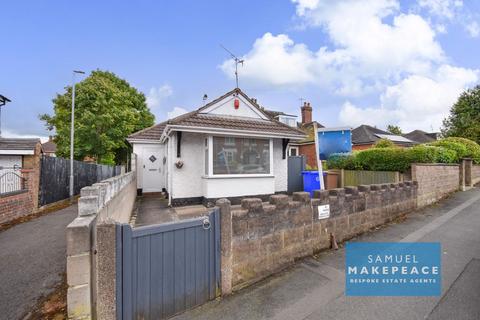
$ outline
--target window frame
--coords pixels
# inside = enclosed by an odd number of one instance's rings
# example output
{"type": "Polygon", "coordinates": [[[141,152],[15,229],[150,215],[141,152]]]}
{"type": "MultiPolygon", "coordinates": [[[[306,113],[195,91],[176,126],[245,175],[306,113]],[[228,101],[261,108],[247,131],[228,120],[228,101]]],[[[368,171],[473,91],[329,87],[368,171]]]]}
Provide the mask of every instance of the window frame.
{"type": "Polygon", "coordinates": [[[273,167],[274,169],[273,162],[273,138],[257,137],[253,137],[222,135],[208,135],[208,141],[209,161],[208,166],[209,170],[209,174],[205,175],[206,178],[237,178],[260,177],[274,177],[273,167]],[[228,136],[229,137],[241,139],[254,139],[269,140],[269,173],[254,173],[248,174],[250,173],[234,174],[214,174],[213,167],[213,137],[224,138],[228,136]]]}

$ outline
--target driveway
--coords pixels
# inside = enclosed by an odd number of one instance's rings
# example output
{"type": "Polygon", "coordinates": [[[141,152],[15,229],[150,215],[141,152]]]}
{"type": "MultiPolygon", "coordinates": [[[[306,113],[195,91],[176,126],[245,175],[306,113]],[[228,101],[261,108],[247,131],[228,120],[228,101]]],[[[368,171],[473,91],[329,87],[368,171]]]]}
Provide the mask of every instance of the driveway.
{"type": "Polygon", "coordinates": [[[224,319],[296,319],[321,320],[325,319],[346,320],[356,319],[383,320],[413,320],[417,319],[440,320],[454,319],[459,320],[480,319],[480,244],[480,189],[476,189],[458,193],[436,205],[409,215],[405,221],[387,226],[376,231],[357,238],[352,241],[379,242],[396,242],[400,241],[417,242],[440,242],[442,247],[442,297],[345,297],[344,292],[345,281],[344,268],[344,248],[334,251],[330,250],[313,257],[301,261],[291,268],[279,274],[218,301],[213,301],[176,317],[173,319],[203,319],[207,320],[224,319]]]}
{"type": "Polygon", "coordinates": [[[32,310],[39,298],[52,292],[55,286],[61,282],[66,266],[66,241],[65,228],[77,215],[77,206],[74,205],[15,226],[0,233],[0,319],[20,319],[32,310]]]}

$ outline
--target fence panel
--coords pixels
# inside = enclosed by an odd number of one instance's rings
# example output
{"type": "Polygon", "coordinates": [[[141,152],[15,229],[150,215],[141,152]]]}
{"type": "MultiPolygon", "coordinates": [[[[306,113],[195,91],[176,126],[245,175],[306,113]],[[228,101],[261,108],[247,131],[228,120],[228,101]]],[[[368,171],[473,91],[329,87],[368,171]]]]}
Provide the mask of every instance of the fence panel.
{"type": "Polygon", "coordinates": [[[399,181],[399,172],[391,171],[374,171],[352,170],[343,170],[343,178],[344,186],[353,186],[373,184],[388,183],[394,183],[399,181]]]}
{"type": "MultiPolygon", "coordinates": [[[[39,205],[41,206],[65,199],[69,197],[70,160],[57,157],[41,157],[41,163],[39,193],[39,205]]],[[[119,174],[121,166],[112,166],[92,164],[74,160],[74,194],[76,195],[80,193],[81,188],[109,178],[119,174]]]]}

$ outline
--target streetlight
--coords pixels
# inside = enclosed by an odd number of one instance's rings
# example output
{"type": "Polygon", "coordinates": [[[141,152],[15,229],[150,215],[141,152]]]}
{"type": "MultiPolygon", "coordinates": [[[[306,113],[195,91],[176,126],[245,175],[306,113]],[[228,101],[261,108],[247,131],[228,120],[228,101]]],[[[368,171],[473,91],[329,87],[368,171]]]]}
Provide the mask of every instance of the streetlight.
{"type": "Polygon", "coordinates": [[[0,94],[0,138],[1,136],[1,107],[5,105],[7,102],[11,102],[11,100],[4,96],[0,94]]]}
{"type": "Polygon", "coordinates": [[[73,201],[74,193],[74,174],[73,170],[74,164],[74,122],[75,100],[75,75],[78,74],[85,74],[85,72],[84,71],[75,70],[73,71],[72,98],[72,102],[71,121],[70,154],[70,172],[69,189],[70,201],[73,201]]]}

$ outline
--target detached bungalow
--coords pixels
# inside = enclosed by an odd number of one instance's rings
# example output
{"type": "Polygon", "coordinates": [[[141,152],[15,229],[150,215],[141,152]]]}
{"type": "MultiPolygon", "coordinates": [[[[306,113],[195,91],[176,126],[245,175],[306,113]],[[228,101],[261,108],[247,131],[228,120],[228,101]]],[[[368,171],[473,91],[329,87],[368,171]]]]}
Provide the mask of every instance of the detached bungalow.
{"type": "Polygon", "coordinates": [[[174,206],[203,203],[210,206],[218,198],[227,197],[235,202],[243,196],[264,196],[287,191],[287,149],[290,141],[298,141],[306,137],[303,132],[271,117],[253,100],[237,88],[194,111],[177,117],[130,135],[128,140],[133,146],[133,151],[137,156],[138,187],[142,193],[168,191],[169,203],[174,206]]]}

